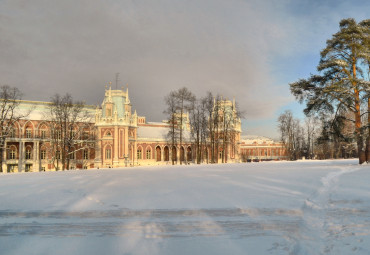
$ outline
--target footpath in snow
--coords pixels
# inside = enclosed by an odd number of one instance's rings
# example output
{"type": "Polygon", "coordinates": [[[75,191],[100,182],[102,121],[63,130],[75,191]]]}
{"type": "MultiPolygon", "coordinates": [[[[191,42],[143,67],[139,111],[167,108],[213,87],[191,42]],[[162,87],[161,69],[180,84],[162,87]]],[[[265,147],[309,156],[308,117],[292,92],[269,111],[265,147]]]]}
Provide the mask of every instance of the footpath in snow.
{"type": "Polygon", "coordinates": [[[358,166],[356,160],[337,160],[331,161],[269,162],[259,163],[191,166],[142,167],[138,168],[89,170],[56,172],[6,174],[0,176],[0,254],[283,254],[370,254],[370,189],[368,184],[370,179],[370,165],[358,166]]]}

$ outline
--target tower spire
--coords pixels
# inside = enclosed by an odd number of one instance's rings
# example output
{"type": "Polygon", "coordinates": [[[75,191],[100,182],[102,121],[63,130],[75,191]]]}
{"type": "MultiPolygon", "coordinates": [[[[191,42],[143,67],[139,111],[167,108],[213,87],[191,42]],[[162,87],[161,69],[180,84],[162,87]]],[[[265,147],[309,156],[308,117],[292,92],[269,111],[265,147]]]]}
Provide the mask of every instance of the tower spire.
{"type": "Polygon", "coordinates": [[[114,75],[116,75],[116,91],[118,87],[118,82],[120,81],[119,78],[119,74],[121,73],[118,72],[114,75]]]}
{"type": "Polygon", "coordinates": [[[127,83],[126,97],[126,104],[130,104],[129,94],[128,89],[128,85],[127,83]]]}

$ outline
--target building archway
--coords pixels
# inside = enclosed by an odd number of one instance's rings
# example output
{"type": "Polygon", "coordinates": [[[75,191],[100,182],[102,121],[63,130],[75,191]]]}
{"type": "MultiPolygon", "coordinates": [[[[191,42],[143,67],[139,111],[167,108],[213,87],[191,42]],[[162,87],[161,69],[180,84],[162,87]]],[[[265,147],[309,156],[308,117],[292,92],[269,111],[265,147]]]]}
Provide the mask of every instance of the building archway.
{"type": "Polygon", "coordinates": [[[140,160],[142,159],[143,150],[141,146],[138,146],[137,151],[137,159],[140,160]]]}
{"type": "Polygon", "coordinates": [[[181,163],[183,161],[185,161],[185,152],[184,147],[181,147],[180,150],[180,159],[181,163]]]}
{"type": "Polygon", "coordinates": [[[172,149],[172,159],[173,161],[177,161],[177,150],[175,146],[173,146],[172,149]]]}
{"type": "Polygon", "coordinates": [[[170,159],[169,154],[169,150],[168,146],[165,146],[164,149],[164,161],[169,161],[169,157],[170,159]]]}
{"type": "Polygon", "coordinates": [[[160,146],[157,146],[156,149],[156,161],[161,161],[161,150],[160,146]]]}
{"type": "Polygon", "coordinates": [[[192,161],[192,151],[190,146],[188,147],[187,148],[187,161],[190,162],[192,161]]]}

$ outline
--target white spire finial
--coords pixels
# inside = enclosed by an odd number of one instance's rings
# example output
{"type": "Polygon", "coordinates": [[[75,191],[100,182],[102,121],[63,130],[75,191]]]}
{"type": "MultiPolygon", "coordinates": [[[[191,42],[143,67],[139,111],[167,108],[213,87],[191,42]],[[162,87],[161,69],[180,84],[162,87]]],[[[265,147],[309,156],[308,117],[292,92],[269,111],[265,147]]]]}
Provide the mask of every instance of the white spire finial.
{"type": "Polygon", "coordinates": [[[126,104],[130,104],[129,93],[128,92],[128,88],[127,86],[126,93],[126,104]]]}

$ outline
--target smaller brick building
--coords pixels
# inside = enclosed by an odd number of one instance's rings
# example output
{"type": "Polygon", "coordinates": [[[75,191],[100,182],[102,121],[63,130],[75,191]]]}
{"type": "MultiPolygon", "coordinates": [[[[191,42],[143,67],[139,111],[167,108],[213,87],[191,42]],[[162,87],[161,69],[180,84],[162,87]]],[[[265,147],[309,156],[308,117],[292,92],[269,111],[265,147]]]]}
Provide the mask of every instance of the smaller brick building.
{"type": "Polygon", "coordinates": [[[240,143],[240,157],[243,162],[256,161],[280,160],[286,160],[287,158],[286,152],[284,147],[281,142],[276,142],[273,140],[265,137],[259,136],[253,136],[249,135],[247,136],[243,136],[240,143]]]}

